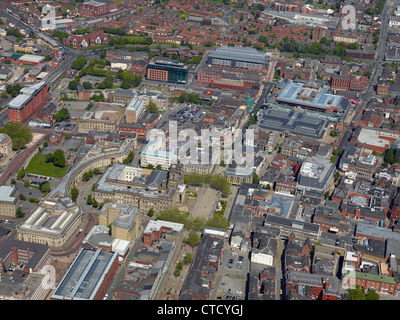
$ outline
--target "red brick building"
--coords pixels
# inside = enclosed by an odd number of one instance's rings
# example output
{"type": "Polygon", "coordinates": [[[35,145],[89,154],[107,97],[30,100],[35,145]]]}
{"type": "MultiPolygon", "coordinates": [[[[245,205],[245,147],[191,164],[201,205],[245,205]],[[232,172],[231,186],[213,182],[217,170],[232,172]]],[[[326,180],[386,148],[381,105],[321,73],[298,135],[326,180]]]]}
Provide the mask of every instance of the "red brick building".
{"type": "Polygon", "coordinates": [[[24,87],[16,97],[8,103],[8,116],[10,122],[19,122],[23,123],[30,119],[33,115],[43,108],[48,102],[48,88],[47,83],[44,81],[29,87],[24,87]]]}
{"type": "Polygon", "coordinates": [[[183,229],[183,225],[179,223],[175,223],[166,221],[158,220],[160,221],[149,221],[149,222],[144,231],[143,236],[143,243],[148,246],[152,246],[153,242],[162,238],[163,234],[170,233],[168,234],[175,233],[179,233],[183,229]]]}
{"type": "Polygon", "coordinates": [[[78,11],[78,13],[85,16],[95,17],[96,18],[106,14],[112,11],[113,10],[117,9],[117,2],[109,1],[101,1],[103,2],[91,0],[89,1],[84,2],[79,6],[78,11]]]}
{"type": "Polygon", "coordinates": [[[90,98],[90,92],[85,90],[83,86],[84,85],[79,84],[77,87],[77,96],[78,100],[89,100],[90,98]]]}
{"type": "Polygon", "coordinates": [[[66,44],[71,45],[77,48],[84,48],[92,46],[95,46],[107,43],[109,38],[107,33],[106,35],[103,30],[96,30],[89,33],[90,34],[78,35],[72,35],[66,42],[66,44]]]}
{"type": "Polygon", "coordinates": [[[389,84],[387,80],[381,80],[378,82],[377,89],[377,94],[380,95],[388,95],[389,93],[389,84]]]}

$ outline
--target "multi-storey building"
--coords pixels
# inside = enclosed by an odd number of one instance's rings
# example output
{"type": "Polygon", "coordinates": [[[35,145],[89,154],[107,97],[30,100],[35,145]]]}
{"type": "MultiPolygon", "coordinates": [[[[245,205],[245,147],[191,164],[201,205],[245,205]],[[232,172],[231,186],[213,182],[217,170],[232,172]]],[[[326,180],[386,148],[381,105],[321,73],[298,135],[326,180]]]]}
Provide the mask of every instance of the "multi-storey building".
{"type": "Polygon", "coordinates": [[[117,9],[117,2],[105,0],[100,1],[90,0],[91,1],[82,2],[78,8],[78,13],[85,16],[95,17],[96,18],[106,14],[117,9]]]}
{"type": "Polygon", "coordinates": [[[28,219],[21,224],[17,229],[17,234],[18,240],[37,243],[41,244],[45,244],[51,247],[60,247],[66,244],[74,236],[82,222],[82,212],[72,200],[68,198],[54,199],[47,198],[49,199],[43,201],[35,211],[30,215],[28,219]]]}
{"type": "Polygon", "coordinates": [[[184,63],[164,58],[155,58],[147,64],[146,73],[146,79],[149,80],[165,82],[181,84],[185,84],[187,80],[188,76],[188,66],[184,63]]]}
{"type": "Polygon", "coordinates": [[[77,120],[78,128],[78,133],[87,133],[92,131],[113,132],[117,132],[118,123],[119,123],[122,117],[121,114],[121,106],[106,106],[97,108],[93,111],[87,111],[81,118],[77,120]]]}
{"type": "Polygon", "coordinates": [[[22,88],[18,96],[17,96],[12,100],[8,103],[8,116],[10,122],[19,122],[23,123],[30,119],[33,115],[45,106],[48,102],[48,87],[47,83],[43,81],[34,85],[27,87],[22,88]]]}
{"type": "Polygon", "coordinates": [[[17,189],[15,187],[9,186],[0,186],[0,214],[3,215],[11,217],[15,217],[18,201],[17,193],[17,189]]]}
{"type": "Polygon", "coordinates": [[[102,208],[99,214],[99,224],[101,225],[108,226],[112,224],[111,232],[111,236],[115,239],[119,239],[126,240],[132,242],[138,238],[139,234],[139,227],[138,208],[131,206],[127,204],[119,204],[115,203],[107,202],[102,208]]]}
{"type": "Polygon", "coordinates": [[[184,195],[184,189],[181,184],[183,179],[177,170],[163,171],[165,170],[153,170],[133,167],[120,164],[115,164],[108,168],[99,181],[93,194],[94,199],[100,203],[107,200],[116,203],[124,203],[138,208],[140,213],[147,213],[151,208],[157,213],[165,209],[173,207],[178,202],[183,201],[184,195]]]}
{"type": "Polygon", "coordinates": [[[138,122],[139,119],[144,111],[146,107],[146,100],[144,97],[140,96],[138,97],[134,97],[129,103],[126,108],[126,122],[129,123],[134,123],[138,122]]]}

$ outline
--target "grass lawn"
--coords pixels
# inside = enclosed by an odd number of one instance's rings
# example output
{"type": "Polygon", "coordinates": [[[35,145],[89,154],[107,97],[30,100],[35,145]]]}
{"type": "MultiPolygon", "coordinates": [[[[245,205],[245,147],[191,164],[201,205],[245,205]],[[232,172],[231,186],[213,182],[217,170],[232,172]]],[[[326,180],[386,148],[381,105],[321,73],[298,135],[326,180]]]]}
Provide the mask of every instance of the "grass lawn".
{"type": "Polygon", "coordinates": [[[57,167],[55,166],[51,163],[46,163],[45,160],[46,156],[44,155],[37,155],[33,157],[25,170],[28,173],[48,176],[56,178],[60,178],[63,177],[68,169],[68,165],[63,168],[57,167]]]}

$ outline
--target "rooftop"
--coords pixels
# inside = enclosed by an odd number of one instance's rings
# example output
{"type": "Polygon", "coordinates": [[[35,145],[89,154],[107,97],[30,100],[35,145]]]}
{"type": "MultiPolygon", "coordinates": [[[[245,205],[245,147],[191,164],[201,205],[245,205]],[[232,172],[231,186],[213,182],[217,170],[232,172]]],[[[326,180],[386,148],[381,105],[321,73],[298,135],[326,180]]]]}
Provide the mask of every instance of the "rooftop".
{"type": "Polygon", "coordinates": [[[15,187],[2,185],[1,187],[0,185],[0,202],[14,202],[16,201],[16,197],[14,197],[15,191],[16,190],[15,187]]]}
{"type": "Polygon", "coordinates": [[[107,252],[100,249],[95,250],[87,249],[81,249],[81,250],[71,266],[66,273],[52,296],[53,299],[76,300],[93,300],[95,297],[99,288],[103,281],[104,277],[109,271],[118,254],[114,252],[107,252]]]}
{"type": "Polygon", "coordinates": [[[332,108],[337,108],[339,112],[343,113],[346,112],[349,107],[349,102],[345,98],[329,93],[330,88],[328,87],[320,86],[310,83],[306,85],[302,83],[287,80],[277,95],[276,99],[278,102],[299,105],[304,107],[308,107],[316,109],[325,110],[332,108]]]}
{"type": "Polygon", "coordinates": [[[230,59],[244,61],[255,63],[266,64],[269,60],[269,54],[262,51],[259,51],[253,48],[247,47],[220,47],[210,52],[208,58],[230,59]]]}

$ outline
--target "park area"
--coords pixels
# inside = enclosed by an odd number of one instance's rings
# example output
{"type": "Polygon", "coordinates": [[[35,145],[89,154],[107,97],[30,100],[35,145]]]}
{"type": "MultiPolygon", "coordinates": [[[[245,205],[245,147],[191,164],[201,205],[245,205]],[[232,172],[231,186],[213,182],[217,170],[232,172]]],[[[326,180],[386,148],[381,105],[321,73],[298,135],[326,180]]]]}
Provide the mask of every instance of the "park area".
{"type": "Polygon", "coordinates": [[[66,173],[69,167],[66,165],[63,167],[57,166],[52,162],[46,162],[46,155],[37,155],[33,157],[25,170],[28,173],[47,176],[55,178],[63,178],[66,173]]]}

